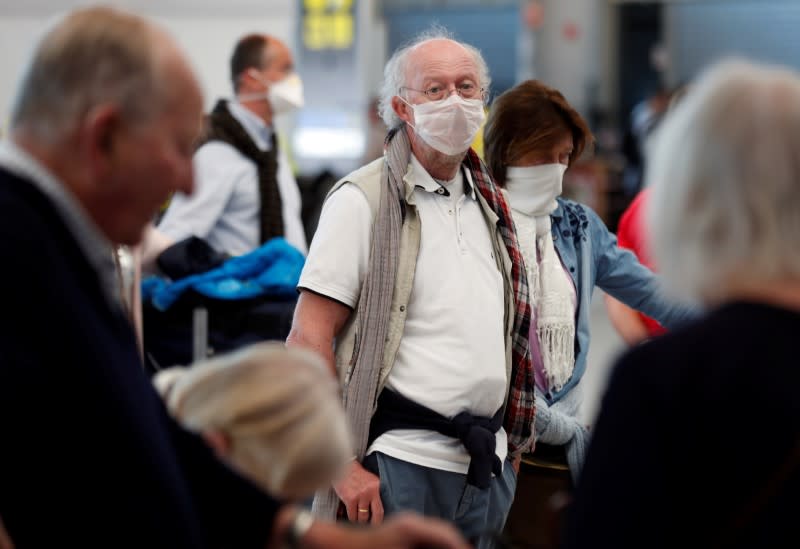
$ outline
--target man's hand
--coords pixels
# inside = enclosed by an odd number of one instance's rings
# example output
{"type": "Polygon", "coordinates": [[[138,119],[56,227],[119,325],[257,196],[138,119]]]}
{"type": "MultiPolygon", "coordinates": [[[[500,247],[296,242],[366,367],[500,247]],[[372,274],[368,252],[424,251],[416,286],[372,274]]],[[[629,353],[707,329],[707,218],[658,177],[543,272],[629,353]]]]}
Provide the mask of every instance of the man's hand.
{"type": "Polygon", "coordinates": [[[349,520],[353,522],[380,524],[383,519],[384,511],[380,496],[380,481],[378,477],[365,469],[357,460],[353,460],[346,474],[338,481],[334,483],[334,489],[345,505],[349,520]]]}

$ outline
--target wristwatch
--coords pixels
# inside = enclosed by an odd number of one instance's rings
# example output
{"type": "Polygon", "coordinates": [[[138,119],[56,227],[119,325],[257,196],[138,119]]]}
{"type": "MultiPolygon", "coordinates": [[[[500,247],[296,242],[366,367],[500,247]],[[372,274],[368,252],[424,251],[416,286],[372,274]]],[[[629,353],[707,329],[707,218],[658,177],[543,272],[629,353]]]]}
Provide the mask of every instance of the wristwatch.
{"type": "Polygon", "coordinates": [[[300,508],[294,515],[290,523],[286,533],[285,544],[288,549],[300,549],[302,539],[311,527],[314,521],[313,515],[308,509],[300,508]]]}

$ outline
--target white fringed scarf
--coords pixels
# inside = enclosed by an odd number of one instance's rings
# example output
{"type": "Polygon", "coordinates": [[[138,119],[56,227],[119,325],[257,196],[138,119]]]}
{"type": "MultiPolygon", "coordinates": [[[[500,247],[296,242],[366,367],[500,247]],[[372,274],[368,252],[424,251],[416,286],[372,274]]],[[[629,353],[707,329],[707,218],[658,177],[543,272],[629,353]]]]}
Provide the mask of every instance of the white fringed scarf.
{"type": "Polygon", "coordinates": [[[552,237],[550,214],[557,206],[555,198],[560,191],[560,176],[557,185],[531,185],[529,181],[516,180],[510,173],[505,190],[508,196],[526,267],[531,295],[531,304],[536,320],[536,331],[547,387],[540,388],[544,391],[560,390],[571,377],[575,362],[574,352],[575,338],[575,308],[574,304],[575,288],[555,249],[552,237]]]}

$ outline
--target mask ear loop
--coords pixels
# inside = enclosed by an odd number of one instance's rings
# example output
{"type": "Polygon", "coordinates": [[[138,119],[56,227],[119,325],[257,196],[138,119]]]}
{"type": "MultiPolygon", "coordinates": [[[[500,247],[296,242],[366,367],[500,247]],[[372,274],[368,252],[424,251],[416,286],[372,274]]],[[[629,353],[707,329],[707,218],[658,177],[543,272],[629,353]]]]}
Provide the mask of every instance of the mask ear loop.
{"type": "Polygon", "coordinates": [[[249,76],[253,78],[265,86],[269,87],[269,85],[261,76],[256,69],[252,68],[249,68],[246,72],[249,76]]]}
{"type": "MultiPolygon", "coordinates": [[[[414,109],[414,106],[399,95],[397,95],[398,99],[399,99],[412,109],[412,113],[414,109]]],[[[416,136],[416,130],[415,126],[408,121],[405,121],[406,124],[414,130],[416,136]]]]}

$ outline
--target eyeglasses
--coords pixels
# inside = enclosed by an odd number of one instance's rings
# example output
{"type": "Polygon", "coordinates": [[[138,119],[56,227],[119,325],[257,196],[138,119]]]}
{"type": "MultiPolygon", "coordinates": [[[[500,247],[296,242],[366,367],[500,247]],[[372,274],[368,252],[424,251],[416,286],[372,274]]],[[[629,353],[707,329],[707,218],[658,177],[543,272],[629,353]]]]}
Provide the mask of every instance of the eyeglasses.
{"type": "MultiPolygon", "coordinates": [[[[413,91],[419,93],[423,93],[430,101],[438,101],[446,98],[451,94],[451,90],[439,85],[435,85],[423,90],[419,90],[404,86],[399,88],[400,93],[404,90],[413,91]]],[[[464,82],[455,87],[456,93],[464,99],[474,99],[483,98],[484,93],[484,89],[479,87],[472,83],[468,82],[464,82]]]]}

